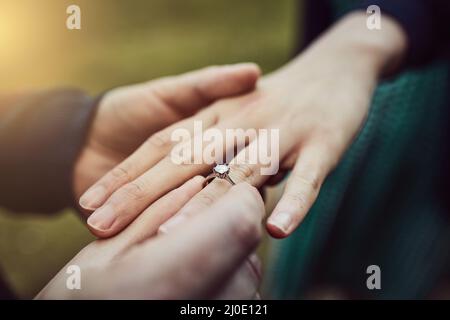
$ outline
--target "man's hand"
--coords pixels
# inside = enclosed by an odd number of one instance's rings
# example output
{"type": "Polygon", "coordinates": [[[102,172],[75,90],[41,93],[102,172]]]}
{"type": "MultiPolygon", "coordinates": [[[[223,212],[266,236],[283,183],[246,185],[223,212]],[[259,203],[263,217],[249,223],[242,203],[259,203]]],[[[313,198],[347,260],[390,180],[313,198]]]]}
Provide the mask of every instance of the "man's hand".
{"type": "MultiPolygon", "coordinates": [[[[244,93],[253,89],[260,74],[259,68],[255,65],[250,63],[216,67],[210,67],[178,76],[164,78],[140,84],[115,89],[107,93],[101,100],[96,114],[85,146],[76,164],[74,172],[74,191],[76,199],[90,186],[112,168],[111,175],[116,180],[121,181],[127,178],[131,173],[125,171],[120,168],[112,169],[127,157],[139,146],[145,141],[143,148],[156,156],[164,149],[166,136],[153,134],[170,125],[180,120],[194,115],[198,110],[211,104],[214,100],[244,93]]],[[[87,210],[97,208],[100,204],[99,199],[109,193],[110,189],[105,189],[101,187],[91,189],[91,195],[81,198],[80,205],[87,210]]],[[[148,167],[149,163],[142,163],[140,170],[148,167]]]]}
{"type": "Polygon", "coordinates": [[[69,290],[66,286],[66,267],[62,269],[38,295],[36,299],[196,299],[203,298],[250,299],[255,297],[261,279],[254,258],[248,258],[258,245],[261,235],[261,224],[264,213],[264,207],[261,197],[256,189],[245,183],[234,186],[214,205],[198,213],[191,219],[170,234],[154,236],[159,226],[178,211],[201,189],[204,178],[196,176],[179,188],[172,191],[151,205],[127,228],[117,236],[104,240],[98,240],[85,247],[68,265],[77,265],[81,271],[81,290],[69,290]]]}

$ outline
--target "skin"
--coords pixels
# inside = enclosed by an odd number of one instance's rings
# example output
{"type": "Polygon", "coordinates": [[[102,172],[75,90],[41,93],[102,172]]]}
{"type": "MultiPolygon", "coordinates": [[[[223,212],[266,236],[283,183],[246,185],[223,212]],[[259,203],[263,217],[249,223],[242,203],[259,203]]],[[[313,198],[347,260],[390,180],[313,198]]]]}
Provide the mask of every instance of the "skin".
{"type": "MultiPolygon", "coordinates": [[[[36,297],[42,299],[89,298],[254,298],[260,281],[259,260],[252,253],[259,242],[263,207],[259,194],[249,185],[237,186],[222,203],[204,212],[197,222],[177,233],[155,237],[158,227],[179,209],[201,189],[204,177],[196,177],[158,200],[146,209],[126,230],[116,237],[105,240],[98,240],[85,247],[69,264],[76,264],[82,268],[83,290],[73,291],[66,289],[66,267],[36,297]],[[239,200],[231,207],[232,201],[224,201],[229,197],[239,200]],[[199,227],[206,227],[205,233],[198,233],[199,227]]],[[[91,185],[128,156],[150,136],[162,129],[197,112],[218,99],[242,94],[253,90],[260,75],[259,67],[250,63],[207,68],[179,76],[160,79],[141,84],[115,89],[105,94],[99,105],[83,150],[75,165],[73,175],[73,191],[77,199],[91,185]]],[[[159,139],[155,135],[152,140],[147,142],[145,147],[159,149],[159,139]]],[[[119,175],[123,173],[113,171],[113,175],[119,175]]]]}
{"type": "Polygon", "coordinates": [[[175,229],[173,233],[155,236],[158,227],[175,213],[195,194],[200,190],[204,179],[200,177],[196,177],[158,200],[141,214],[125,231],[114,237],[104,240],[97,240],[80,251],[50,282],[37,296],[36,299],[202,299],[210,298],[229,299],[248,299],[255,298],[260,281],[260,277],[255,260],[246,258],[256,249],[262,233],[262,220],[264,213],[264,206],[258,191],[253,187],[245,183],[237,185],[227,191],[219,201],[209,208],[202,211],[181,228],[175,229]],[[81,290],[69,290],[66,286],[68,275],[66,271],[68,265],[78,265],[81,270],[81,290]]]}
{"type": "MultiPolygon", "coordinates": [[[[178,76],[167,77],[139,84],[118,88],[106,93],[100,102],[84,147],[75,165],[73,176],[73,187],[76,200],[90,186],[108,172],[115,177],[120,177],[126,173],[115,167],[140,146],[144,143],[142,147],[151,150],[157,150],[160,146],[160,139],[157,133],[162,129],[194,114],[219,99],[248,92],[253,89],[260,74],[259,68],[251,63],[243,63],[234,65],[210,67],[178,76]],[[149,135],[154,138],[148,140],[149,135]]],[[[99,204],[93,203],[86,203],[82,206],[88,209],[99,204]]],[[[91,213],[87,209],[86,214],[91,213]]]]}
{"type": "Polygon", "coordinates": [[[279,180],[284,171],[293,169],[284,194],[267,223],[267,228],[274,237],[285,237],[297,227],[314,201],[327,174],[333,169],[363,123],[374,87],[380,75],[396,67],[406,45],[404,35],[395,22],[385,18],[382,32],[372,34],[360,27],[366,20],[362,15],[354,14],[345,18],[291,63],[263,79],[256,90],[241,96],[229,98],[252,90],[259,75],[258,68],[250,64],[231,67],[209,69],[181,76],[113,90],[102,99],[85,147],[74,169],[74,191],[77,198],[90,184],[104,176],[79,199],[86,214],[94,213],[87,221],[94,234],[110,239],[95,241],[82,250],[68,265],[76,264],[82,268],[83,290],[66,290],[66,267],[41,291],[37,298],[48,299],[75,298],[158,298],[255,298],[260,278],[257,258],[251,256],[261,236],[260,223],[264,210],[259,194],[244,182],[258,186],[279,180]],[[236,182],[243,182],[230,189],[230,183],[217,179],[202,189],[203,177],[187,180],[199,173],[206,174],[211,168],[207,165],[176,166],[167,157],[173,145],[169,139],[171,132],[180,127],[192,130],[193,120],[201,120],[209,128],[276,128],[280,130],[281,173],[274,177],[261,176],[259,164],[236,164],[245,151],[240,152],[231,165],[231,177],[236,182]]]}
{"type": "MultiPolygon", "coordinates": [[[[343,18],[300,55],[288,64],[275,72],[264,77],[254,91],[241,96],[221,100],[182,122],[176,123],[150,137],[148,141],[158,139],[159,149],[149,148],[145,144],[103,177],[81,197],[80,204],[85,208],[95,210],[88,222],[93,233],[102,237],[109,237],[121,231],[150,204],[191,177],[211,172],[211,165],[176,165],[168,156],[173,145],[169,138],[172,131],[177,128],[192,129],[194,120],[203,120],[203,128],[277,128],[280,133],[280,147],[281,171],[292,170],[283,195],[267,221],[267,230],[275,237],[285,237],[293,232],[301,222],[314,202],[327,175],[332,171],[364,123],[375,86],[381,76],[394,70],[401,61],[407,44],[403,31],[397,23],[388,17],[383,17],[382,31],[371,31],[366,28],[366,14],[357,11],[343,18]],[[102,195],[94,191],[102,189],[102,195]]],[[[259,187],[269,180],[279,180],[280,175],[273,177],[260,175],[260,164],[237,164],[236,160],[243,156],[242,151],[232,163],[230,175],[235,182],[245,181],[259,187]]],[[[217,178],[185,205],[187,206],[208,206],[218,201],[231,185],[217,178]]],[[[162,231],[184,218],[183,208],[172,223],[163,226],[162,231]]]]}

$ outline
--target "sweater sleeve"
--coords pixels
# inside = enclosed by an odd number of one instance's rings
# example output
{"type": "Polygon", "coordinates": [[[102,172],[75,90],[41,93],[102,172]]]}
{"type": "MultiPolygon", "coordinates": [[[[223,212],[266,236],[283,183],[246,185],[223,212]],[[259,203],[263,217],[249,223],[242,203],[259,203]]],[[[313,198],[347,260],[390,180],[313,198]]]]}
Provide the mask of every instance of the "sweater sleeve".
{"type": "Polygon", "coordinates": [[[58,211],[73,204],[72,177],[75,162],[83,144],[96,108],[96,100],[77,90],[67,89],[60,89],[23,95],[0,98],[0,205],[14,211],[24,211],[46,213],[58,211]]]}
{"type": "Polygon", "coordinates": [[[382,15],[386,14],[394,18],[403,27],[408,39],[408,50],[404,65],[409,66],[422,64],[426,62],[430,59],[443,52],[448,53],[448,48],[450,44],[450,1],[444,0],[364,0],[357,5],[357,9],[366,10],[369,5],[376,5],[380,7],[382,15]]]}

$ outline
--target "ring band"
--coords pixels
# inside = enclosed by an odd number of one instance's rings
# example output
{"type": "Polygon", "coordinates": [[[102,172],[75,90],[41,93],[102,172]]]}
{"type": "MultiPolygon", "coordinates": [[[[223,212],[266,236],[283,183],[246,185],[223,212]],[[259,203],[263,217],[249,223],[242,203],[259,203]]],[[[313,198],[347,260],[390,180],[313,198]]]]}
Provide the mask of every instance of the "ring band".
{"type": "Polygon", "coordinates": [[[229,177],[230,167],[226,164],[218,164],[213,168],[213,172],[207,176],[204,182],[203,187],[204,187],[210,183],[210,182],[216,178],[218,178],[223,179],[229,182],[230,184],[235,185],[234,181],[229,177]]]}

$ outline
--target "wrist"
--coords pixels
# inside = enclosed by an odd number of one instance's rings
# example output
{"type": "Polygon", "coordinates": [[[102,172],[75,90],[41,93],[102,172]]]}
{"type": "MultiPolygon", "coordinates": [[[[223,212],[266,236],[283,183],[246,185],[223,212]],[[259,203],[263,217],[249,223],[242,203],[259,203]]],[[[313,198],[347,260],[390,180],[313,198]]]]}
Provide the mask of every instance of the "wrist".
{"type": "Polygon", "coordinates": [[[382,30],[369,30],[366,25],[367,17],[364,12],[359,11],[351,13],[344,17],[319,38],[295,59],[274,73],[273,76],[288,75],[291,79],[301,77],[306,67],[314,66],[321,75],[336,75],[344,74],[351,75],[357,78],[366,78],[372,80],[376,80],[381,76],[395,70],[401,62],[406,50],[406,36],[400,26],[392,19],[384,16],[382,30]]]}
{"type": "Polygon", "coordinates": [[[367,19],[366,13],[362,11],[355,11],[342,18],[335,26],[334,30],[330,32],[329,36],[334,39],[329,43],[337,42],[335,46],[348,54],[349,58],[358,59],[367,65],[379,76],[390,72],[396,69],[400,64],[405,55],[407,44],[407,38],[402,28],[394,19],[387,16],[383,16],[382,25],[381,29],[369,30],[366,25],[367,19]]]}

